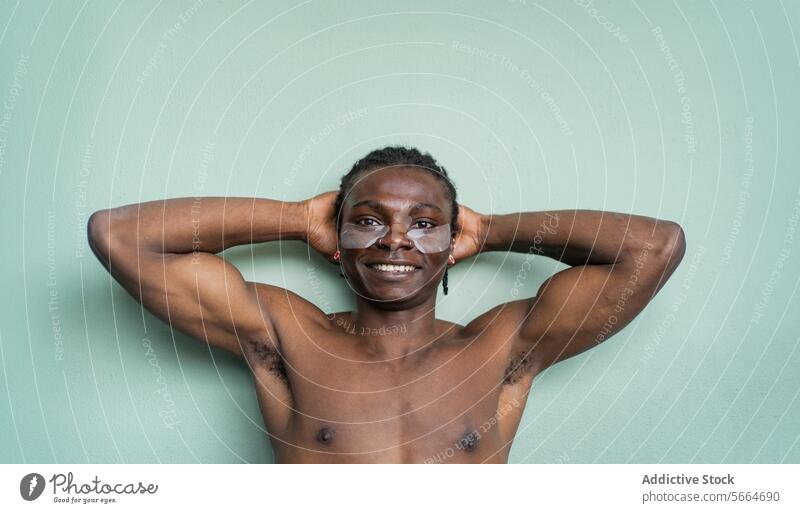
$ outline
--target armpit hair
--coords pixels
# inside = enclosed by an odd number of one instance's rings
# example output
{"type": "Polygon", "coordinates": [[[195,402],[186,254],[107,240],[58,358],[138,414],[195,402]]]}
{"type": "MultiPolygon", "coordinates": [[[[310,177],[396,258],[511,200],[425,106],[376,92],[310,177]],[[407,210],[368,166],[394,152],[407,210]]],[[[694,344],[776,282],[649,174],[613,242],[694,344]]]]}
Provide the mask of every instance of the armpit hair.
{"type": "Polygon", "coordinates": [[[288,385],[288,378],[283,360],[276,347],[271,342],[258,339],[248,341],[248,347],[256,363],[288,385]]]}
{"type": "Polygon", "coordinates": [[[533,368],[533,350],[518,353],[511,358],[504,374],[503,385],[510,385],[514,384],[527,374],[531,372],[533,368]]]}

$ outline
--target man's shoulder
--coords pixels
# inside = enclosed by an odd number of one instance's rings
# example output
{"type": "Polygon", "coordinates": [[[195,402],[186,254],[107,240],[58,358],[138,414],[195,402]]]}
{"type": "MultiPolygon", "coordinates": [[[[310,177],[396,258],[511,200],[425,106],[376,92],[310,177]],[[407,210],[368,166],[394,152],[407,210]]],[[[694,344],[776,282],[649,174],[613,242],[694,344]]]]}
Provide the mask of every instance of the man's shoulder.
{"type": "Polygon", "coordinates": [[[296,323],[305,323],[310,322],[323,323],[326,318],[324,312],[315,305],[301,296],[285,288],[258,282],[248,282],[255,292],[261,309],[274,323],[282,321],[291,320],[296,323]]]}
{"type": "Polygon", "coordinates": [[[473,319],[462,330],[465,335],[470,336],[477,336],[486,333],[491,333],[501,330],[505,332],[517,330],[522,322],[535,313],[536,296],[532,297],[499,304],[473,319]]]}

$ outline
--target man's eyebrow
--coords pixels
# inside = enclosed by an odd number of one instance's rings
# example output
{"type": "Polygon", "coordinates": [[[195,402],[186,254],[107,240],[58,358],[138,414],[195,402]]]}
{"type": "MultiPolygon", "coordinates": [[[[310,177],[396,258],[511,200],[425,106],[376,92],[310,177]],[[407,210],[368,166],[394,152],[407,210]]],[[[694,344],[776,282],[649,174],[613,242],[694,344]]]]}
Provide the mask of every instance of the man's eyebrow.
{"type": "Polygon", "coordinates": [[[367,206],[376,210],[380,210],[382,208],[382,204],[374,200],[361,200],[350,207],[354,209],[361,206],[367,206]]]}
{"type": "MultiPolygon", "coordinates": [[[[380,210],[384,209],[384,205],[376,200],[365,200],[355,203],[351,208],[355,209],[360,206],[367,206],[376,210],[380,210]]],[[[410,212],[414,212],[418,210],[428,208],[436,210],[443,213],[441,208],[435,204],[425,203],[418,203],[411,208],[410,212]]]]}
{"type": "Polygon", "coordinates": [[[443,213],[441,208],[438,206],[434,204],[426,203],[418,203],[411,209],[411,213],[412,212],[422,209],[428,208],[436,210],[443,213]]]}

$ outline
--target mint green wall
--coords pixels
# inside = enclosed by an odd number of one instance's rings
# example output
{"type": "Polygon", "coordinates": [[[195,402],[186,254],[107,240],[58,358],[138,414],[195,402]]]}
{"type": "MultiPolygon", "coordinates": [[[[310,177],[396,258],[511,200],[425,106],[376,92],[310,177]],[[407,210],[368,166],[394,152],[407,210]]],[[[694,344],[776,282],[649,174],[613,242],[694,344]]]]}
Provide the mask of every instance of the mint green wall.
{"type": "MultiPolygon", "coordinates": [[[[376,147],[399,143],[416,145],[437,157],[455,177],[461,202],[483,212],[570,208],[606,209],[680,221],[689,239],[684,263],[648,309],[613,340],[548,371],[537,379],[511,457],[511,462],[800,462],[800,321],[798,317],[800,184],[799,165],[800,3],[793,1],[524,1],[190,2],[3,2],[0,6],[0,158],[2,291],[0,303],[0,462],[272,462],[247,366],[167,328],[113,283],[85,245],[85,217],[96,209],[164,197],[203,195],[254,195],[297,200],[334,187],[356,159],[376,147]]],[[[298,242],[228,251],[247,278],[287,287],[331,311],[349,307],[353,300],[333,268],[298,242]]],[[[438,316],[462,323],[508,299],[524,256],[493,253],[456,267],[451,273],[451,294],[442,298],[438,316]]],[[[562,264],[538,258],[520,293],[529,295],[562,264]]]]}

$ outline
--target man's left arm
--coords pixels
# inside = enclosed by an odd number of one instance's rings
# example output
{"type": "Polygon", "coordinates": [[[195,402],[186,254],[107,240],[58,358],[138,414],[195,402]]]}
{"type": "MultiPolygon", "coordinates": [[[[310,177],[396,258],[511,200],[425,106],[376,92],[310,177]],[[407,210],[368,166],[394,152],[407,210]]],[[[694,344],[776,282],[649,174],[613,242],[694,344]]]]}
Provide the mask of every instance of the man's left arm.
{"type": "Polygon", "coordinates": [[[677,223],[643,216],[588,210],[561,210],[481,216],[483,251],[509,251],[538,254],[553,258],[572,266],[555,274],[542,284],[536,296],[513,303],[520,316],[516,344],[532,350],[536,372],[593,347],[621,330],[638,315],[671,276],[685,253],[685,238],[683,230],[677,223]]]}

